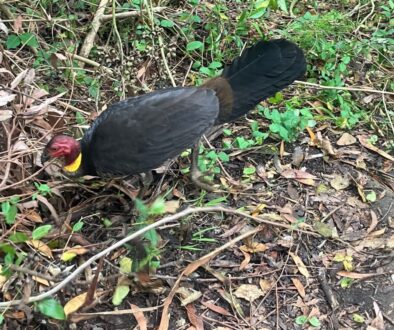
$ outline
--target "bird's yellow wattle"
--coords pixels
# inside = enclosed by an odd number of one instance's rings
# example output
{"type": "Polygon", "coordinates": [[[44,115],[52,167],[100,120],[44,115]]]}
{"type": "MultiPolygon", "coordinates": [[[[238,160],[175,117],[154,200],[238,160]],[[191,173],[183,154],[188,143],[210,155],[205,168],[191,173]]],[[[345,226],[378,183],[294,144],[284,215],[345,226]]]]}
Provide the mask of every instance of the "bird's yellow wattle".
{"type": "Polygon", "coordinates": [[[79,168],[81,164],[82,158],[82,153],[79,153],[78,157],[70,164],[63,167],[64,170],[71,173],[76,172],[79,168]]]}

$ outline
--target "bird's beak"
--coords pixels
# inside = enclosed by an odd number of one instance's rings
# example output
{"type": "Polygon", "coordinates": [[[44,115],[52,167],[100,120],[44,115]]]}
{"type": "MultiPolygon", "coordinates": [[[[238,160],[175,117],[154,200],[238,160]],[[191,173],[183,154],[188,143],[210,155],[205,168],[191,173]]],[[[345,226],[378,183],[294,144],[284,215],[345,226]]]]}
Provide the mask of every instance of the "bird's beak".
{"type": "Polygon", "coordinates": [[[42,154],[41,157],[41,162],[43,166],[47,161],[49,161],[51,157],[50,156],[46,149],[44,149],[42,154]]]}

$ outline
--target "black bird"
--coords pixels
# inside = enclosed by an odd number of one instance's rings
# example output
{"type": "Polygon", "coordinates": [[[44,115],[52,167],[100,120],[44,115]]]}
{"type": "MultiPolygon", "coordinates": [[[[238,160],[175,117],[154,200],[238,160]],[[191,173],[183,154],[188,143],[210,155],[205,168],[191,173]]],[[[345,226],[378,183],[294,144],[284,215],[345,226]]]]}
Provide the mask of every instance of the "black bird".
{"type": "MultiPolygon", "coordinates": [[[[281,39],[280,40],[262,41],[247,49],[229,65],[225,67],[220,77],[213,78],[200,87],[179,87],[160,90],[121,101],[112,105],[98,117],[87,131],[80,142],[69,136],[59,135],[52,138],[43,151],[42,158],[43,164],[51,158],[61,158],[64,172],[70,175],[124,176],[147,172],[158,167],[167,160],[175,157],[188,148],[196,146],[201,136],[214,126],[232,121],[244,115],[262,101],[286,87],[305,74],[306,62],[302,50],[292,42],[281,39]]],[[[192,165],[192,178],[200,187],[210,190],[210,186],[199,179],[200,175],[197,169],[197,154],[194,149],[192,165]]]]}

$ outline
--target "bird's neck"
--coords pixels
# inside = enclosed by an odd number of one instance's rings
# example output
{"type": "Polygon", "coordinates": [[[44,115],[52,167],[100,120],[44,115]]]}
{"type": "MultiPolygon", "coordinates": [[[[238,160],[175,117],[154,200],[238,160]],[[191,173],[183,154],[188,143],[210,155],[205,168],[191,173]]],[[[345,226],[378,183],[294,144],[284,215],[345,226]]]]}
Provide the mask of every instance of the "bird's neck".
{"type": "Polygon", "coordinates": [[[70,173],[74,173],[78,171],[80,169],[82,161],[82,156],[81,149],[79,143],[71,150],[71,152],[64,158],[65,162],[65,166],[62,168],[66,171],[70,173]]]}

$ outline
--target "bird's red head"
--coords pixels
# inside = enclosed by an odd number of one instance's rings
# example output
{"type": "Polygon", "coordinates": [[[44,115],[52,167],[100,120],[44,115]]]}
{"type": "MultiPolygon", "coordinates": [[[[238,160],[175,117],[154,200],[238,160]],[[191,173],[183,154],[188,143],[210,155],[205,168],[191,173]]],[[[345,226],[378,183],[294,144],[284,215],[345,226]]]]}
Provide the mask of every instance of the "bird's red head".
{"type": "Polygon", "coordinates": [[[80,154],[81,150],[80,143],[72,137],[64,135],[57,135],[50,140],[44,149],[41,159],[43,164],[47,161],[52,158],[63,158],[64,162],[62,165],[67,166],[73,163],[77,159],[80,154]]]}

